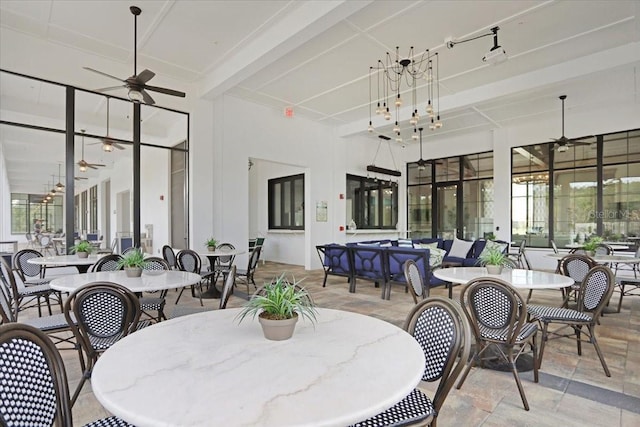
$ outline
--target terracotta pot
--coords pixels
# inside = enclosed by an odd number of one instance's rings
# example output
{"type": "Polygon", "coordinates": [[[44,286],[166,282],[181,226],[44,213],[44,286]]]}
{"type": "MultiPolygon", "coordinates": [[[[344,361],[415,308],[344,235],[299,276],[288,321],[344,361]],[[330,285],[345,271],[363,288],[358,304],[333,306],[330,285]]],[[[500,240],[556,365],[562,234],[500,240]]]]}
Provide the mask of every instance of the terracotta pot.
{"type": "Polygon", "coordinates": [[[89,253],[87,252],[76,252],[76,253],[79,259],[80,258],[88,258],[89,253]]]}
{"type": "Polygon", "coordinates": [[[142,268],[138,267],[125,267],[124,269],[127,276],[128,277],[141,277],[142,273],[142,268]]]}
{"type": "Polygon", "coordinates": [[[281,320],[274,320],[263,318],[261,315],[257,316],[262,327],[265,338],[278,341],[290,339],[293,334],[298,318],[297,313],[294,318],[281,320]]]}
{"type": "Polygon", "coordinates": [[[494,274],[496,275],[501,274],[503,267],[504,266],[494,265],[486,265],[487,273],[490,274],[494,274]]]}

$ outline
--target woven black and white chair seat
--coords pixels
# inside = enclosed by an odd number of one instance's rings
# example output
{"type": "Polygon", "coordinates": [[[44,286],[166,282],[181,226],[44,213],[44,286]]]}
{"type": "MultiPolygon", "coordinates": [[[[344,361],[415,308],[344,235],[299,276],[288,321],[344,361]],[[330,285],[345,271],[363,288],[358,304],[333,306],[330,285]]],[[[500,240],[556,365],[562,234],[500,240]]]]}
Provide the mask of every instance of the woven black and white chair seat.
{"type": "Polygon", "coordinates": [[[410,394],[401,401],[389,409],[373,417],[355,424],[351,427],[367,427],[398,426],[409,425],[417,422],[428,421],[436,415],[435,410],[431,401],[427,396],[418,389],[414,389],[410,394]]]}
{"type": "Polygon", "coordinates": [[[107,349],[117,341],[122,338],[122,335],[117,335],[106,337],[89,336],[89,340],[93,348],[98,351],[107,349]]]}
{"type": "MultiPolygon", "coordinates": [[[[490,340],[499,341],[506,341],[508,336],[509,327],[498,329],[489,328],[479,323],[478,327],[481,333],[482,338],[490,340]]],[[[538,330],[537,324],[533,323],[525,323],[520,330],[516,339],[517,342],[523,341],[535,334],[538,330]]]]}
{"type": "Polygon", "coordinates": [[[47,331],[66,328],[69,326],[64,314],[60,313],[61,314],[57,314],[44,317],[37,317],[29,319],[26,323],[39,329],[43,331],[47,331]]]}
{"type": "Polygon", "coordinates": [[[556,320],[561,321],[572,320],[582,322],[590,322],[592,318],[592,314],[585,312],[581,312],[571,309],[537,305],[528,305],[527,310],[528,314],[533,318],[544,321],[551,321],[556,320]]]}
{"type": "Polygon", "coordinates": [[[22,296],[35,296],[35,295],[47,293],[47,294],[51,292],[51,288],[49,285],[45,284],[39,284],[41,285],[36,285],[24,287],[20,289],[19,290],[19,291],[22,296]]]}
{"type": "Polygon", "coordinates": [[[166,303],[166,299],[159,297],[143,297],[139,299],[140,303],[140,307],[142,311],[153,310],[159,310],[163,309],[166,303]]]}
{"type": "Polygon", "coordinates": [[[134,427],[134,426],[116,417],[110,417],[94,421],[90,423],[84,425],[83,427],[134,427]]]}
{"type": "MultiPolygon", "coordinates": [[[[34,286],[47,285],[51,280],[52,279],[44,278],[35,278],[33,279],[28,279],[24,281],[25,285],[29,285],[29,288],[34,286]]],[[[49,287],[47,287],[48,290],[52,289],[49,287]]]]}

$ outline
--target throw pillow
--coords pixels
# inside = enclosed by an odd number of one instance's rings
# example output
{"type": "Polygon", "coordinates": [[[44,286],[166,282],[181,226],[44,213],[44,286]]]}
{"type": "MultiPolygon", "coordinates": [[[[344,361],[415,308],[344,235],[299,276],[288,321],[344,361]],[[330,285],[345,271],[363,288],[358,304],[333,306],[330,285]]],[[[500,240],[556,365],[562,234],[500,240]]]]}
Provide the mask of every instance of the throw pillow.
{"type": "Polygon", "coordinates": [[[446,254],[446,252],[444,249],[440,249],[436,247],[434,248],[429,248],[430,252],[430,261],[429,259],[430,266],[431,270],[432,269],[441,265],[443,259],[446,254]]]}
{"type": "Polygon", "coordinates": [[[479,258],[483,257],[482,256],[487,254],[490,250],[495,249],[500,250],[498,251],[502,252],[507,248],[507,244],[505,243],[496,242],[491,240],[487,240],[487,241],[484,248],[478,257],[479,258]]]}
{"type": "Polygon", "coordinates": [[[470,241],[459,240],[461,239],[454,238],[451,249],[448,254],[449,257],[466,258],[468,253],[474,243],[470,241]]]}
{"type": "Polygon", "coordinates": [[[398,247],[407,247],[411,248],[413,247],[413,243],[411,239],[398,239],[398,247]]]}
{"type": "Polygon", "coordinates": [[[371,247],[380,247],[380,242],[368,243],[359,242],[355,244],[358,246],[371,247]]]}
{"type": "Polygon", "coordinates": [[[392,243],[391,242],[387,242],[386,243],[382,243],[381,242],[380,247],[392,247],[392,243]]]}

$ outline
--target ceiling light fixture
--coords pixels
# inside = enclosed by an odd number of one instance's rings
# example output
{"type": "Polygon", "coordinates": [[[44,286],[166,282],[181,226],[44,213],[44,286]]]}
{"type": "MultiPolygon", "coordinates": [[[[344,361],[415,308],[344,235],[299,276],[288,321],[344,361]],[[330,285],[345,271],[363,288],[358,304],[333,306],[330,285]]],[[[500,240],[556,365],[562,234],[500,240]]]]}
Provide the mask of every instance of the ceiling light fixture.
{"type": "Polygon", "coordinates": [[[490,50],[484,55],[482,59],[483,61],[494,65],[506,61],[508,57],[505,50],[498,44],[498,30],[501,29],[497,26],[490,29],[490,33],[484,34],[466,39],[460,40],[455,41],[450,39],[446,39],[445,42],[446,46],[450,49],[456,45],[481,38],[489,36],[493,36],[493,41],[494,43],[490,50]]]}
{"type": "Polygon", "coordinates": [[[64,187],[64,186],[61,182],[61,171],[60,173],[61,164],[59,164],[59,177],[58,182],[59,183],[55,184],[55,189],[58,191],[62,191],[64,187]]]}
{"type": "Polygon", "coordinates": [[[131,88],[128,93],[128,96],[131,101],[135,102],[140,103],[143,101],[144,97],[141,91],[135,88],[131,88]]]}
{"type": "Polygon", "coordinates": [[[384,174],[394,176],[401,176],[401,172],[397,168],[389,142],[390,138],[384,135],[379,135],[380,141],[372,163],[366,167],[366,171],[384,174]],[[395,170],[380,167],[375,165],[375,161],[379,152],[379,150],[383,140],[387,142],[388,147],[394,164],[395,170]]]}
{"type": "Polygon", "coordinates": [[[369,69],[369,120],[368,131],[372,133],[374,129],[372,116],[374,111],[376,115],[383,116],[385,120],[391,120],[393,116],[390,107],[393,103],[395,119],[393,131],[396,135],[396,139],[401,139],[401,124],[400,110],[405,102],[402,98],[402,94],[407,92],[411,93],[411,115],[408,119],[409,124],[413,127],[413,134],[417,133],[418,122],[422,119],[418,110],[417,90],[419,85],[426,85],[427,101],[426,114],[430,122],[429,129],[434,130],[442,127],[439,109],[439,64],[438,53],[432,54],[428,49],[420,55],[414,55],[414,47],[410,48],[407,57],[401,59],[398,46],[396,49],[395,60],[388,51],[385,60],[378,60],[377,65],[369,69]],[[377,93],[375,99],[372,90],[374,72],[377,80],[377,93]]]}

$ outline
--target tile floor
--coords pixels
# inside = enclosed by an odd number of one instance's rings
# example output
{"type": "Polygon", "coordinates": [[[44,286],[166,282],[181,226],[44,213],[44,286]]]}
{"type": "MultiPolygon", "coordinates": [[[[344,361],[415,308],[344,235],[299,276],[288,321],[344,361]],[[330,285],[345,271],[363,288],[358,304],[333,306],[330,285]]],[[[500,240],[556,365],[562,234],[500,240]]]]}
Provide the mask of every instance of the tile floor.
{"type": "MultiPolygon", "coordinates": [[[[545,350],[539,383],[533,383],[531,372],[522,373],[521,377],[531,409],[524,411],[511,373],[474,368],[461,390],[452,389],[443,406],[438,422],[439,426],[527,426],[531,425],[554,426],[640,426],[640,297],[626,297],[620,313],[604,315],[597,330],[597,336],[612,374],[610,378],[606,377],[593,347],[589,344],[583,344],[583,356],[577,356],[575,341],[568,339],[550,341],[545,350]]],[[[322,288],[323,270],[306,271],[301,267],[268,262],[259,266],[256,275],[258,286],[283,272],[298,279],[304,278],[303,285],[309,289],[319,306],[346,310],[374,316],[400,326],[413,304],[411,297],[399,286],[394,286],[390,301],[380,299],[380,290],[367,281],[358,281],[356,293],[350,295],[345,278],[329,276],[326,288],[322,288]]],[[[90,384],[86,384],[73,410],[74,425],[80,426],[89,421],[108,415],[92,394],[90,384]]],[[[80,373],[77,355],[74,351],[63,351],[71,392],[75,389],[80,373]]],[[[560,291],[547,290],[533,292],[532,302],[556,305],[560,303],[560,291]]],[[[198,306],[198,301],[185,293],[180,304],[198,306]]],[[[237,307],[243,305],[243,298],[232,296],[228,307],[237,307]]],[[[167,313],[171,312],[175,296],[174,292],[169,294],[167,313]]],[[[446,296],[446,289],[433,288],[431,295],[446,296]]],[[[217,308],[218,300],[205,300],[205,306],[217,308]]],[[[454,298],[458,298],[460,286],[454,289],[454,298]]],[[[397,363],[402,363],[402,355],[398,355],[397,363]]],[[[382,367],[372,367],[373,374],[382,367]]],[[[618,293],[614,293],[614,299],[617,304],[618,293]]],[[[425,389],[433,390],[432,383],[425,389]]]]}

